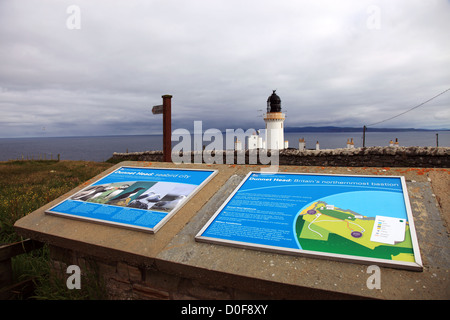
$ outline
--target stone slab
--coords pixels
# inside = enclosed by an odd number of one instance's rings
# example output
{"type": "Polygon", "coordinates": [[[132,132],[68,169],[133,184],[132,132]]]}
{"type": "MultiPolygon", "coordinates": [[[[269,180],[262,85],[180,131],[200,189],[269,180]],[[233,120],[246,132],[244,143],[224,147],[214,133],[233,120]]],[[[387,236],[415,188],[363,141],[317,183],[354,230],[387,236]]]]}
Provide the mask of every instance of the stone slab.
{"type": "Polygon", "coordinates": [[[441,186],[448,184],[450,177],[448,169],[369,168],[281,166],[278,171],[313,173],[380,175],[402,175],[406,178],[424,269],[422,273],[381,267],[381,289],[368,289],[366,283],[371,274],[367,273],[367,265],[288,255],[196,242],[194,237],[249,171],[258,171],[262,166],[240,165],[219,165],[134,162],[125,161],[113,167],[68,193],[16,222],[15,227],[18,233],[26,237],[60,247],[79,251],[108,260],[121,261],[141,267],[150,266],[166,273],[222,286],[228,286],[279,299],[340,298],[413,299],[450,299],[449,277],[450,257],[450,245],[444,217],[448,215],[446,202],[436,200],[448,198],[448,189],[441,186]],[[219,173],[155,234],[150,234],[139,231],[46,215],[45,210],[121,166],[195,168],[207,168],[218,169],[219,173]]]}
{"type": "MultiPolygon", "coordinates": [[[[242,166],[210,201],[190,222],[157,256],[156,263],[180,274],[191,271],[190,277],[198,277],[208,281],[217,281],[222,278],[222,286],[235,280],[234,286],[244,289],[251,287],[257,292],[267,294],[267,288],[279,288],[271,293],[274,298],[284,299],[336,297],[337,292],[344,298],[361,297],[379,299],[450,299],[449,275],[450,251],[447,232],[442,222],[442,217],[428,178],[419,170],[410,170],[406,168],[385,169],[375,168],[281,167],[279,171],[342,174],[391,175],[402,175],[406,177],[411,204],[424,266],[424,272],[415,272],[381,267],[381,290],[369,289],[366,284],[371,273],[367,273],[368,265],[278,254],[249,249],[244,249],[219,245],[195,242],[194,237],[200,230],[249,171],[256,169],[250,166],[242,166]],[[272,284],[286,284],[286,288],[272,284]],[[293,288],[299,289],[296,293],[293,288]],[[284,290],[289,287],[289,291],[284,290]]],[[[442,171],[442,179],[448,179],[448,171],[442,171]]]]}

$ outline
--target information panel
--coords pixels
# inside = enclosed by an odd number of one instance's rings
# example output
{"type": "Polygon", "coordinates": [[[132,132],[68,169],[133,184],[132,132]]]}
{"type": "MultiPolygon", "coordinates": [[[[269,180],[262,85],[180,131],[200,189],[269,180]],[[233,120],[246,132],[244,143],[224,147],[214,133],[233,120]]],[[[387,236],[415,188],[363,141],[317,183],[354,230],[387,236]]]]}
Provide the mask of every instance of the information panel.
{"type": "Polygon", "coordinates": [[[172,216],[200,189],[216,174],[218,170],[171,169],[126,167],[121,167],[48,210],[46,213],[54,215],[87,220],[143,230],[150,232],[155,232],[172,216]]]}
{"type": "Polygon", "coordinates": [[[404,177],[384,176],[365,176],[250,172],[231,195],[196,236],[197,241],[208,242],[280,252],[382,265],[420,271],[422,264],[404,177]]]}

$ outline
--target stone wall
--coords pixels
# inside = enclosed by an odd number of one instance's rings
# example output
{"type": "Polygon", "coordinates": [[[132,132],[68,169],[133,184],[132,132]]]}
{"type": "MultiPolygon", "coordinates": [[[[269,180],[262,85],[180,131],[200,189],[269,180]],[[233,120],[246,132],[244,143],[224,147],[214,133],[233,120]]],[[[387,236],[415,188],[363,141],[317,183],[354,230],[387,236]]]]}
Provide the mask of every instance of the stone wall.
{"type": "MultiPolygon", "coordinates": [[[[329,166],[352,167],[413,167],[436,168],[450,168],[450,147],[369,147],[367,148],[341,149],[307,150],[301,151],[294,149],[289,149],[280,151],[279,156],[279,165],[285,165],[310,166],[329,166]]],[[[219,151],[211,155],[217,159],[222,159],[221,163],[234,164],[271,164],[267,161],[261,161],[257,151],[225,151],[227,152],[219,151]]],[[[118,162],[127,160],[159,162],[163,161],[163,156],[162,151],[145,151],[147,152],[125,153],[113,153],[112,161],[118,162]]],[[[192,152],[190,158],[190,163],[199,163],[198,159],[202,159],[205,163],[213,163],[207,157],[207,153],[196,152],[192,152]]],[[[269,159],[273,156],[269,153],[266,158],[269,159]]]]}
{"type": "Polygon", "coordinates": [[[242,279],[244,283],[256,283],[247,290],[226,281],[220,282],[220,276],[211,278],[203,278],[187,277],[162,271],[155,265],[136,265],[124,260],[120,261],[107,259],[85,254],[78,251],[50,245],[50,254],[53,275],[64,281],[68,276],[66,272],[68,265],[81,266],[81,288],[86,290],[86,286],[92,285],[85,282],[95,280],[96,286],[93,290],[102,290],[96,294],[102,299],[115,300],[244,300],[301,299],[361,299],[361,297],[340,293],[336,293],[320,290],[311,290],[288,285],[281,285],[269,282],[262,285],[260,280],[242,279]]]}
{"type": "MultiPolygon", "coordinates": [[[[50,246],[50,254],[55,275],[63,279],[67,277],[65,271],[69,265],[76,265],[81,267],[82,272],[81,283],[81,287],[84,288],[86,279],[90,276],[94,278],[101,279],[101,286],[105,292],[107,299],[116,300],[162,300],[231,299],[238,299],[261,298],[260,296],[234,289],[234,288],[204,283],[194,279],[190,279],[159,271],[155,266],[137,266],[125,261],[115,261],[87,255],[70,249],[64,249],[60,247],[50,246]]],[[[262,298],[268,298],[268,296],[262,296],[262,298]]]]}

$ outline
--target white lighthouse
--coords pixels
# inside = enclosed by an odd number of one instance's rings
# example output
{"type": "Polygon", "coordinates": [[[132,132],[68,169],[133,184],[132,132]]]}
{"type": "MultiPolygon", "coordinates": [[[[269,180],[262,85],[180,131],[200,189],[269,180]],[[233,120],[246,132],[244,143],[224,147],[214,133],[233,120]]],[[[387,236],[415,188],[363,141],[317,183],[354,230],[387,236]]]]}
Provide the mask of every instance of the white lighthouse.
{"type": "Polygon", "coordinates": [[[266,124],[266,149],[271,150],[277,150],[286,148],[284,137],[284,125],[285,115],[281,111],[281,100],[279,96],[277,96],[274,89],[272,95],[268,97],[267,104],[267,112],[264,117],[264,120],[266,124]]]}

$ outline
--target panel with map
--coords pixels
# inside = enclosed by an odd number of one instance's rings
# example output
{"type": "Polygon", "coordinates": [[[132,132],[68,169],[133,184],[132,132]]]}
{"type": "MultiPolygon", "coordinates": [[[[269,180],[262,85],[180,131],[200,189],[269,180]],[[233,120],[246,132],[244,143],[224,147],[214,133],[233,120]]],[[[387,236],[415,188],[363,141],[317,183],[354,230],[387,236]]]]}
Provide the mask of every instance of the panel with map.
{"type": "Polygon", "coordinates": [[[250,172],[242,182],[196,236],[196,240],[199,241],[286,253],[374,264],[420,271],[422,264],[404,177],[383,176],[329,175],[325,174],[275,173],[250,172]]]}

